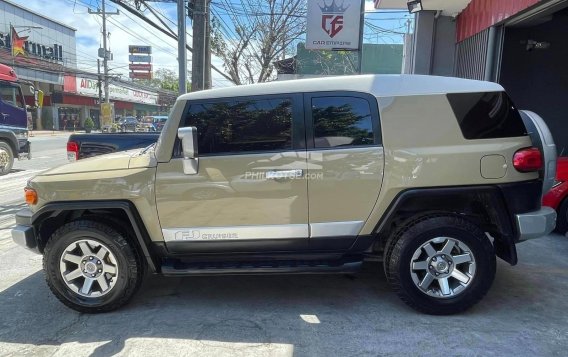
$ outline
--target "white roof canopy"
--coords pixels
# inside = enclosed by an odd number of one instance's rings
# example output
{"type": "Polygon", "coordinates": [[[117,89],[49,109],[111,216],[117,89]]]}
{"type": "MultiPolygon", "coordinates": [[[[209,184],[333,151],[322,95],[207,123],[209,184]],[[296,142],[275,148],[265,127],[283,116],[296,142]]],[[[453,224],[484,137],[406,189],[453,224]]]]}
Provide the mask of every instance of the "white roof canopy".
{"type": "MultiPolygon", "coordinates": [[[[441,10],[443,15],[448,16],[457,16],[472,0],[422,0],[422,5],[424,10],[441,10]]],[[[376,10],[377,9],[407,9],[407,2],[410,0],[374,0],[376,10]]]]}

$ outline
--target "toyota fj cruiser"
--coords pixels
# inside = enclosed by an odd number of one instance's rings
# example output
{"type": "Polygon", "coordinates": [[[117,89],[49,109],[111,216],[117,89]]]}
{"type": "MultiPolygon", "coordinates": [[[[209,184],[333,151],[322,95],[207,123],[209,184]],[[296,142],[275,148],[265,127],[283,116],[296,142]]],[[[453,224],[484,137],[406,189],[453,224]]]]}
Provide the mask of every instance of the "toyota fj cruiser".
{"type": "Polygon", "coordinates": [[[146,272],[168,275],[335,273],[355,272],[365,259],[382,259],[387,279],[396,293],[411,307],[431,315],[461,312],[479,301],[493,284],[497,256],[513,265],[517,263],[516,243],[548,234],[555,227],[555,210],[541,206],[542,191],[551,187],[554,177],[556,150],[547,127],[536,113],[518,111],[499,84],[443,77],[363,75],[359,76],[298,80],[210,90],[182,95],[177,101],[157,143],[142,150],[116,153],[79,161],[43,173],[30,180],[24,192],[29,207],[16,214],[17,226],[12,233],[14,241],[43,255],[46,280],[53,293],[67,306],[82,312],[106,312],[125,304],[138,288],[146,272]]]}

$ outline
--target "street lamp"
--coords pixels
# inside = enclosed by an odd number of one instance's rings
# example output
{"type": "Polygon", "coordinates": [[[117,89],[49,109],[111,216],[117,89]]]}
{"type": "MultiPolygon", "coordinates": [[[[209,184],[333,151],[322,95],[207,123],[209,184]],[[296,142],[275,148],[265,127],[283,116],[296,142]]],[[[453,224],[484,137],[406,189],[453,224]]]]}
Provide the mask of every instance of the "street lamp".
{"type": "Polygon", "coordinates": [[[413,0],[407,2],[407,5],[409,13],[415,13],[423,10],[421,0],[413,0]]]}

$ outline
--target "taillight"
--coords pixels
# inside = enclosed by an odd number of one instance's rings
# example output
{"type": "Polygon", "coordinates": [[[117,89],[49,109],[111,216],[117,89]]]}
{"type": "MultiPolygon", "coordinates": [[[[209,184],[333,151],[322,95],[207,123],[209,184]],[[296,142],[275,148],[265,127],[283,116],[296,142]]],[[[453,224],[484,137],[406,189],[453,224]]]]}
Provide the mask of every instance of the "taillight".
{"type": "Polygon", "coordinates": [[[538,148],[531,147],[531,148],[522,149],[516,152],[513,157],[513,165],[517,171],[522,172],[531,172],[540,170],[543,166],[542,154],[538,148]]]}
{"type": "Polygon", "coordinates": [[[72,141],[68,141],[70,142],[67,142],[67,156],[69,161],[74,161],[78,160],[79,148],[79,147],[77,143],[72,141]]]}

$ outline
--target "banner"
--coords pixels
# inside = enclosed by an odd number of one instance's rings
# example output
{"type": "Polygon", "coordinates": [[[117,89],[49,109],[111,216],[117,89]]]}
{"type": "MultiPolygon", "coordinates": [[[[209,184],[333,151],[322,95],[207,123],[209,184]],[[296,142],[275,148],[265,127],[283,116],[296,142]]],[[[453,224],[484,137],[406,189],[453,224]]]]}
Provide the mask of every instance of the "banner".
{"type": "Polygon", "coordinates": [[[355,50],[359,49],[361,12],[362,0],[308,0],[306,46],[307,49],[318,50],[355,50]]]}
{"type": "MultiPolygon", "coordinates": [[[[109,98],[116,100],[120,100],[145,104],[152,104],[157,105],[158,101],[158,96],[157,92],[152,92],[141,90],[137,90],[112,84],[109,84],[109,98]]],[[[93,79],[76,76],[76,92],[79,94],[97,98],[99,93],[96,79],[93,79]]]]}

